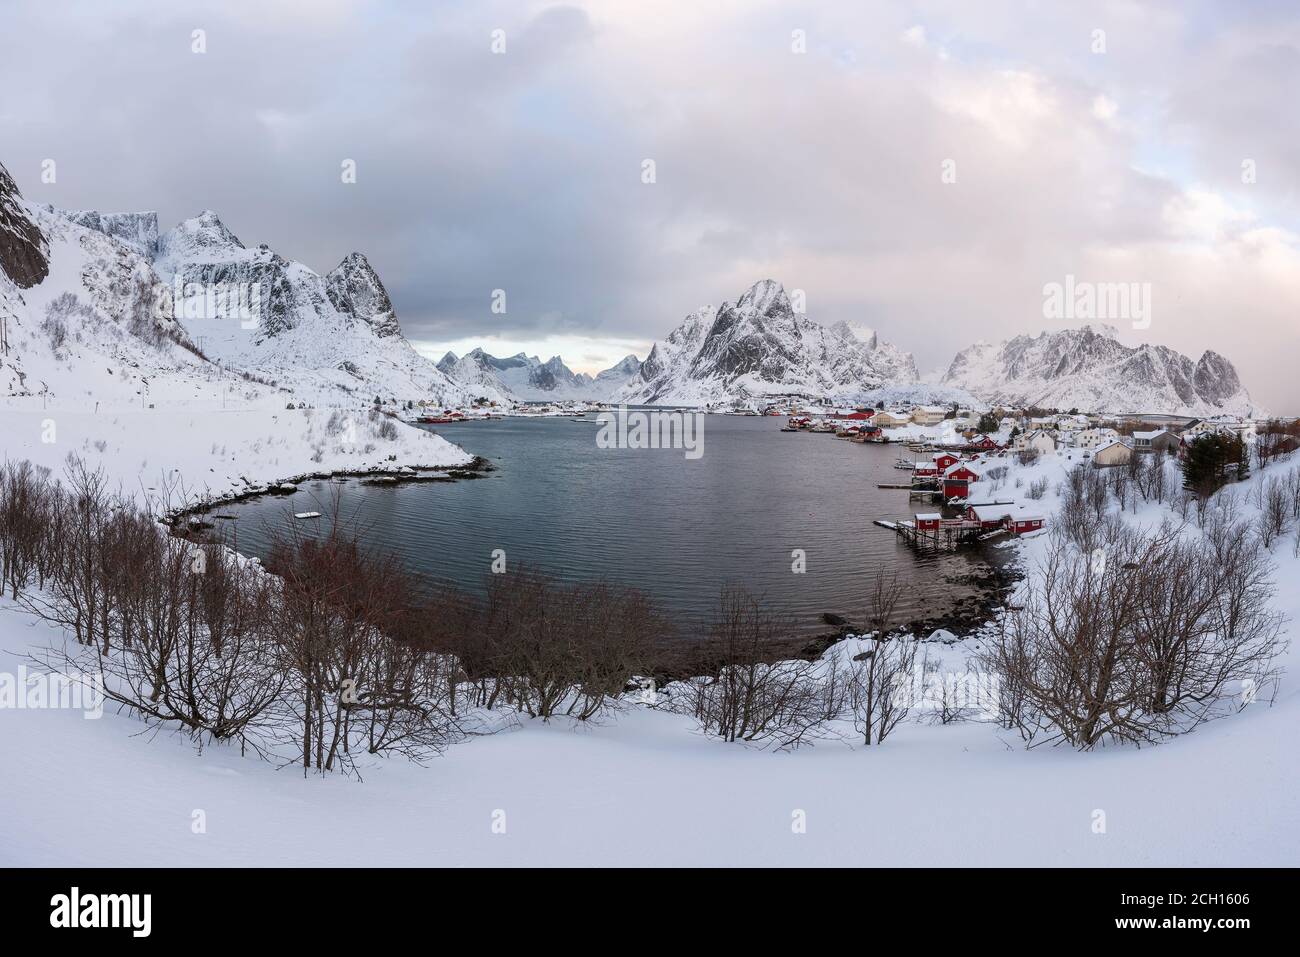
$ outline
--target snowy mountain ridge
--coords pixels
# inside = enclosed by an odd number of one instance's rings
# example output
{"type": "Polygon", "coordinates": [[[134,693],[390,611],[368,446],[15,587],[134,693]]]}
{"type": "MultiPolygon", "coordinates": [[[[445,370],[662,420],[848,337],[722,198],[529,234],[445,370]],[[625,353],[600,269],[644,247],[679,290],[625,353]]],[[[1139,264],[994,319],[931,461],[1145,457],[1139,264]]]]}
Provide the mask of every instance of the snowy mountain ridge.
{"type": "Polygon", "coordinates": [[[687,316],[664,340],[657,342],[637,373],[615,398],[630,403],[682,405],[741,401],[786,394],[851,399],[888,385],[915,383],[918,377],[912,355],[881,341],[871,332],[864,342],[845,322],[826,329],[795,310],[782,284],[767,278],[752,285],[735,303],[725,302],[714,312],[709,305],[687,316]]]}
{"type": "Polygon", "coordinates": [[[466,404],[473,396],[407,343],[386,288],[364,255],[353,251],[325,276],[262,245],[250,249],[209,209],[160,234],[155,213],[104,213],[92,210],[64,211],[24,200],[6,171],[0,166],[0,313],[6,318],[8,348],[0,359],[0,390],[9,395],[185,398],[234,394],[265,397],[274,389],[326,405],[364,405],[376,398],[450,405],[466,404]],[[241,312],[225,308],[236,293],[241,312]]]}
{"type": "Polygon", "coordinates": [[[595,376],[574,372],[560,359],[521,354],[501,359],[477,348],[461,358],[450,352],[436,364],[410,346],[381,278],[363,254],[353,251],[324,276],[262,244],[249,249],[211,209],[160,233],[156,214],[61,210],[24,200],[9,174],[0,165],[0,316],[4,319],[8,345],[0,360],[0,390],[9,395],[188,396],[220,389],[256,392],[258,382],[322,404],[360,404],[375,398],[460,406],[481,397],[501,403],[568,399],[675,405],[752,403],[779,394],[848,401],[1026,405],[1112,412],[1260,415],[1229,360],[1208,349],[1195,361],[1163,345],[1124,346],[1113,327],[1087,326],[973,345],[959,352],[938,379],[921,381],[912,355],[845,321],[825,328],[794,309],[782,285],[768,278],[755,283],[735,301],[691,312],[639,362],[633,355],[595,376]],[[250,322],[210,308],[186,290],[255,290],[256,316],[250,322]],[[167,308],[157,311],[160,290],[167,308]]]}
{"type": "Polygon", "coordinates": [[[543,363],[538,356],[529,356],[522,352],[510,357],[498,358],[477,347],[461,358],[448,351],[438,363],[438,368],[455,380],[469,388],[477,387],[485,397],[524,401],[572,400],[607,401],[640,370],[642,363],[633,355],[628,355],[614,366],[593,376],[572,371],[557,354],[543,363]]]}
{"type": "Polygon", "coordinates": [[[1086,325],[1078,328],[1044,332],[1036,336],[1019,335],[999,343],[978,342],[958,352],[940,380],[941,384],[962,388],[990,403],[1099,412],[1154,412],[1200,416],[1225,414],[1250,417],[1264,414],[1252,401],[1229,360],[1209,349],[1196,361],[1166,346],[1147,344],[1131,347],[1121,344],[1114,326],[1086,325]]]}

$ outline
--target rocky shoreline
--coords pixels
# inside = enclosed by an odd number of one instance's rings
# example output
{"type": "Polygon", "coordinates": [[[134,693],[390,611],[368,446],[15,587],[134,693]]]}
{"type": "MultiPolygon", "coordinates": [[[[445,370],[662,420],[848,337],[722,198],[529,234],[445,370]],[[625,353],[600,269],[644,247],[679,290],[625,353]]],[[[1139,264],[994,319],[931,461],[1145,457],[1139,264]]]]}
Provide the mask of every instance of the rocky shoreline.
{"type": "MultiPolygon", "coordinates": [[[[956,638],[944,637],[946,641],[960,640],[977,632],[996,619],[999,611],[1007,607],[1012,591],[1023,576],[1012,558],[1000,556],[989,560],[986,570],[963,577],[963,583],[977,586],[979,593],[961,600],[952,610],[944,614],[901,623],[895,630],[912,634],[922,641],[931,640],[938,631],[956,638]]],[[[862,634],[866,630],[838,614],[827,612],[822,615],[823,622],[834,630],[809,639],[798,651],[797,658],[818,658],[832,645],[848,637],[862,634]]]]}

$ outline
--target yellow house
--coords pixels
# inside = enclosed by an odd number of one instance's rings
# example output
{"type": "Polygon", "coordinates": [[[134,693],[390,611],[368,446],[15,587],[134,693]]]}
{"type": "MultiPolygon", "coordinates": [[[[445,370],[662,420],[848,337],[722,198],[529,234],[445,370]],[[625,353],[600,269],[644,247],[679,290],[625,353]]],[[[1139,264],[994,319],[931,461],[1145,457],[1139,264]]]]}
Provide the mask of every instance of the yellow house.
{"type": "Polygon", "coordinates": [[[910,424],[911,420],[910,416],[895,414],[882,410],[876,413],[872,420],[874,424],[883,428],[904,426],[910,424]]]}
{"type": "Polygon", "coordinates": [[[1093,465],[1097,467],[1105,467],[1122,465],[1128,462],[1134,454],[1133,448],[1119,441],[1113,441],[1096,449],[1092,456],[1093,465]]]}
{"type": "Polygon", "coordinates": [[[941,423],[947,414],[947,409],[941,407],[927,406],[921,406],[912,409],[912,422],[922,425],[931,425],[941,423]]]}

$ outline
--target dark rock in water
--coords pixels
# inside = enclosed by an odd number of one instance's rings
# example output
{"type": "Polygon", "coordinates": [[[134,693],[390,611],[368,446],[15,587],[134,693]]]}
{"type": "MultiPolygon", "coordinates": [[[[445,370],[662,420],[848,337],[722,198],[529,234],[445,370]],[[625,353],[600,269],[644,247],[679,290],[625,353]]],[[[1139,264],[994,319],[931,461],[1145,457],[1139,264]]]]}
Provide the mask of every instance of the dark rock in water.
{"type": "Polygon", "coordinates": [[[822,615],[823,622],[833,627],[844,628],[850,627],[849,622],[843,617],[837,614],[827,612],[822,615]]]}
{"type": "Polygon", "coordinates": [[[49,271],[46,240],[40,229],[29,219],[19,203],[20,197],[17,187],[7,170],[0,164],[0,268],[20,288],[29,288],[43,282],[49,271]]]}

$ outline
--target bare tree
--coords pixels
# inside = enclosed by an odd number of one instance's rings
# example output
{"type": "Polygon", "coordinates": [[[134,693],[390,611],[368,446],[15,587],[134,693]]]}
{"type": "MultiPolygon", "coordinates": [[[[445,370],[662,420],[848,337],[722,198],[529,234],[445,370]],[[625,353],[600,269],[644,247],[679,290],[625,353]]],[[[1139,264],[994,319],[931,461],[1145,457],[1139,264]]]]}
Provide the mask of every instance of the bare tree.
{"type": "Polygon", "coordinates": [[[790,631],[785,620],[771,613],[743,588],[728,586],[721,594],[719,611],[710,629],[710,644],[722,662],[715,674],[688,681],[690,710],[704,732],[729,742],[742,741],[784,748],[794,747],[808,740],[819,728],[825,703],[813,663],[801,660],[772,661],[773,653],[790,631]]]}
{"type": "Polygon", "coordinates": [[[1030,743],[1040,735],[1086,750],[1108,741],[1153,742],[1191,730],[1203,721],[1231,712],[1234,700],[1252,700],[1263,689],[1277,686],[1275,661],[1283,646],[1280,617],[1270,610],[1270,568],[1262,547],[1233,516],[1229,505],[1210,519],[1201,541],[1186,538],[1184,527],[1166,524],[1150,533],[1107,523],[1097,552],[1081,553],[1062,532],[1052,535],[1052,547],[1031,582],[1021,609],[1013,614],[1003,634],[981,653],[981,663],[1000,677],[1004,723],[1017,727],[1030,743]]]}

